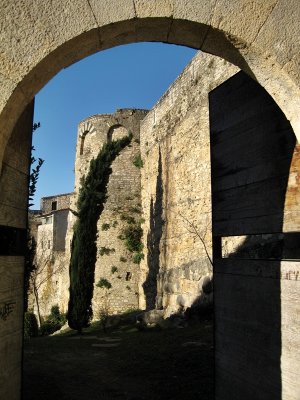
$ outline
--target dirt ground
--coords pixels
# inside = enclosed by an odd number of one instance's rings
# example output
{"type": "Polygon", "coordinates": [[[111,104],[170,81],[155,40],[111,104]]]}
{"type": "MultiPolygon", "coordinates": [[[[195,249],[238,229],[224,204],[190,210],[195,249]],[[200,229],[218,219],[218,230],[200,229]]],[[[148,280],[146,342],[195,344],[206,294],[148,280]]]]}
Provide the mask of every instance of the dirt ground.
{"type": "Polygon", "coordinates": [[[131,326],[123,326],[104,334],[99,325],[95,324],[85,332],[83,336],[79,336],[73,331],[63,334],[54,336],[33,338],[25,341],[24,352],[23,400],[88,400],[113,399],[136,400],[186,400],[213,400],[213,330],[211,321],[203,321],[194,325],[180,329],[154,330],[140,331],[131,326]]]}

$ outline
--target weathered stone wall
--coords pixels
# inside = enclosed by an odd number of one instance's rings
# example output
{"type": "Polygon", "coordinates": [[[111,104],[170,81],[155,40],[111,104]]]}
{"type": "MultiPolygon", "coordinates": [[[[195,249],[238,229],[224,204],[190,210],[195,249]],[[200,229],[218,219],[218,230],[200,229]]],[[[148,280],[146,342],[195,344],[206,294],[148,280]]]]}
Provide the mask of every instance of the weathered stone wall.
{"type": "Polygon", "coordinates": [[[43,197],[41,200],[41,209],[43,214],[46,214],[51,212],[55,210],[68,209],[70,206],[70,201],[72,194],[73,193],[68,193],[66,194],[59,194],[59,195],[43,197]],[[56,203],[55,208],[53,207],[53,203],[56,203]]]}
{"type": "Polygon", "coordinates": [[[31,283],[31,291],[29,308],[33,308],[34,312],[38,315],[38,306],[41,317],[45,317],[50,314],[52,306],[58,304],[61,311],[66,312],[68,303],[67,294],[68,287],[65,286],[68,281],[65,273],[68,269],[65,251],[65,242],[69,209],[53,211],[50,215],[40,217],[41,224],[38,227],[37,234],[36,261],[37,269],[35,275],[35,284],[31,283]]]}
{"type": "Polygon", "coordinates": [[[179,309],[186,309],[197,302],[204,303],[210,302],[212,294],[205,289],[212,274],[212,267],[209,260],[211,256],[211,220],[210,155],[208,101],[208,93],[238,71],[237,68],[216,57],[199,53],[144,119],[141,125],[141,153],[144,164],[142,171],[142,202],[145,221],[144,227],[144,236],[145,258],[141,263],[140,304],[148,308],[156,307],[165,309],[167,315],[179,309]]]}
{"type": "Polygon", "coordinates": [[[18,393],[15,389],[20,387],[22,371],[23,314],[24,284],[24,259],[26,235],[28,188],[29,160],[34,105],[33,101],[26,109],[20,118],[14,129],[5,152],[3,166],[0,176],[1,189],[0,194],[0,262],[0,399],[18,399],[18,393]],[[17,189],[15,193],[9,190],[16,184],[17,189]]]}
{"type": "Polygon", "coordinates": [[[66,235],[68,223],[68,215],[69,211],[70,210],[67,209],[63,210],[59,210],[53,213],[54,221],[53,242],[53,250],[56,251],[65,251],[65,245],[66,235]]]}
{"type": "MultiPolygon", "coordinates": [[[[138,307],[139,264],[133,262],[133,254],[127,250],[121,237],[125,229],[131,225],[134,219],[135,223],[139,223],[141,216],[140,189],[140,169],[134,165],[134,161],[140,152],[139,137],[140,120],[146,115],[147,111],[141,110],[122,109],[113,114],[97,115],[88,118],[79,124],[75,166],[75,194],[73,198],[71,208],[75,210],[80,187],[80,179],[88,173],[91,159],[97,156],[104,143],[124,137],[131,132],[133,136],[131,144],[122,151],[112,164],[112,170],[107,189],[107,200],[98,222],[97,259],[95,270],[95,282],[93,303],[94,317],[98,319],[98,314],[103,310],[106,300],[104,299],[105,291],[95,285],[101,278],[105,278],[113,285],[109,293],[108,310],[111,314],[138,307]]],[[[70,213],[67,237],[68,257],[70,257],[70,246],[72,235],[72,228],[77,217],[70,213]]]]}
{"type": "MultiPolygon", "coordinates": [[[[107,141],[120,138],[132,132],[134,136],[131,145],[122,151],[113,164],[108,186],[108,198],[98,223],[97,256],[93,305],[95,319],[103,307],[104,290],[95,285],[103,277],[113,284],[109,294],[109,312],[119,312],[131,308],[164,308],[167,315],[179,309],[186,309],[197,302],[210,303],[213,295],[205,289],[211,278],[211,213],[210,190],[210,155],[208,109],[208,92],[235,73],[238,69],[215,57],[199,53],[155,106],[148,114],[143,110],[118,110],[115,114],[94,115],[79,123],[75,163],[75,191],[72,196],[70,208],[75,211],[81,178],[88,173],[90,161],[97,156],[103,144],[107,141]],[[121,239],[124,229],[128,228],[133,218],[137,224],[141,219],[141,212],[146,222],[142,225],[144,232],[144,258],[140,265],[133,262],[133,254],[128,251],[121,239]],[[132,163],[141,150],[144,167],[139,169],[132,163]],[[143,206],[141,210],[141,190],[143,206]],[[139,131],[141,119],[141,137],[139,131]]],[[[68,300],[69,275],[64,272],[59,275],[57,286],[62,288],[56,296],[54,287],[49,298],[60,304],[62,309],[66,309],[68,300]]],[[[73,225],[77,217],[69,212],[66,239],[66,252],[65,265],[68,270],[73,225]]],[[[50,209],[53,202],[60,198],[65,199],[63,195],[43,198],[44,209],[50,209]]]]}
{"type": "Polygon", "coordinates": [[[59,251],[47,250],[38,254],[39,272],[37,276],[36,285],[38,296],[36,299],[33,289],[29,298],[30,302],[30,308],[32,308],[35,314],[38,315],[38,306],[40,315],[42,318],[46,318],[50,314],[52,306],[58,305],[61,312],[67,313],[68,299],[66,295],[68,288],[65,287],[66,280],[68,276],[68,269],[66,264],[65,251],[59,251]]]}

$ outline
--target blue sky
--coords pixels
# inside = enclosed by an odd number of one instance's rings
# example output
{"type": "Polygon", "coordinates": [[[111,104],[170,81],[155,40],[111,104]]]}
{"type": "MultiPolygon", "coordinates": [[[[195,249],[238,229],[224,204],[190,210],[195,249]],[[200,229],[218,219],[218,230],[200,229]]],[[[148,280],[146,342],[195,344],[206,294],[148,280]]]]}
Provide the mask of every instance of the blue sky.
{"type": "Polygon", "coordinates": [[[114,48],[97,53],[63,70],[52,79],[36,96],[34,122],[41,122],[41,127],[33,134],[33,144],[36,150],[34,156],[43,158],[45,162],[41,170],[34,202],[33,208],[39,208],[40,197],[73,191],[74,181],[74,166],[77,126],[80,121],[93,114],[112,113],[118,108],[140,108],[151,109],[156,102],[180,73],[195,54],[195,50],[184,47],[159,43],[139,43],[114,48]]]}

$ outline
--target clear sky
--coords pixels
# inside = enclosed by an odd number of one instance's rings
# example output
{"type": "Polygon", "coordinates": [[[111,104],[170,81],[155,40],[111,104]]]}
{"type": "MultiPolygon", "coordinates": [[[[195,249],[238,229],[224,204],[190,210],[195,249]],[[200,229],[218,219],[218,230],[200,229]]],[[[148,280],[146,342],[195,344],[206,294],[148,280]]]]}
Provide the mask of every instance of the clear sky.
{"type": "Polygon", "coordinates": [[[45,162],[41,169],[33,208],[38,210],[41,197],[63,193],[72,192],[74,185],[74,162],[77,130],[77,126],[80,121],[93,114],[112,113],[119,108],[134,108],[151,109],[156,102],[180,73],[195,54],[195,50],[184,47],[159,43],[139,43],[114,48],[97,53],[63,70],[50,81],[36,96],[34,122],[41,122],[41,127],[33,134],[33,144],[36,150],[34,156],[43,158],[45,162]]]}

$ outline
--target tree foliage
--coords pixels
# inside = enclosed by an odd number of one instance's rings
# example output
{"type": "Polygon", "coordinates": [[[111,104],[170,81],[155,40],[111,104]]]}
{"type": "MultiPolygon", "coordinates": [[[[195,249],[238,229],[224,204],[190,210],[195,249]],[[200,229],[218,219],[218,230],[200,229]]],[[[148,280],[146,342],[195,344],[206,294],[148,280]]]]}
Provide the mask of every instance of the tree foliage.
{"type": "Polygon", "coordinates": [[[119,140],[104,144],[97,157],[91,161],[88,175],[82,179],[77,206],[78,210],[78,219],[75,224],[72,244],[70,266],[70,293],[68,309],[68,322],[70,327],[81,333],[82,329],[88,326],[93,313],[91,304],[93,294],[94,274],[97,251],[96,243],[97,235],[97,222],[103,210],[107,195],[107,186],[111,172],[111,165],[122,149],[126,147],[132,139],[132,134],[119,140]]]}
{"type": "Polygon", "coordinates": [[[35,149],[32,145],[31,150],[31,168],[29,186],[29,201],[28,208],[32,206],[34,204],[32,203],[34,195],[36,191],[36,187],[40,171],[41,168],[44,162],[44,160],[40,158],[36,159],[33,155],[33,152],[35,149]]]}
{"type": "MultiPolygon", "coordinates": [[[[30,231],[30,227],[28,227],[27,232],[27,245],[25,259],[24,287],[24,310],[27,311],[28,307],[28,295],[30,283],[30,277],[36,267],[34,260],[36,251],[36,242],[30,231]]],[[[32,145],[31,150],[30,167],[30,171],[28,187],[28,210],[34,204],[32,203],[36,189],[37,183],[39,176],[40,170],[44,162],[44,160],[40,158],[36,158],[32,155],[35,149],[32,145]]],[[[40,127],[40,123],[33,123],[32,132],[34,132],[40,127]]]]}

